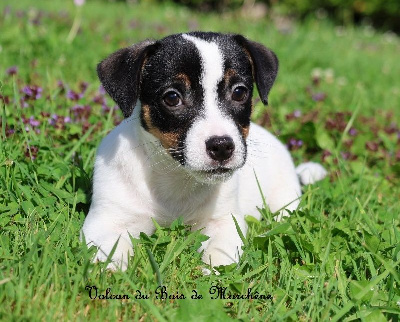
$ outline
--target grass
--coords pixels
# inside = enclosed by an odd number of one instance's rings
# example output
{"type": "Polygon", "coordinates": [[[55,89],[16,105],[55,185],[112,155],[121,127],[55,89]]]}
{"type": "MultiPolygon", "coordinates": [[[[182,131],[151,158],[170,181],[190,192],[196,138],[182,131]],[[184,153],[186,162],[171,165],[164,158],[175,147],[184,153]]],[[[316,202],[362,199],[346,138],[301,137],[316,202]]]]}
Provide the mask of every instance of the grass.
{"type": "Polygon", "coordinates": [[[400,229],[400,166],[399,61],[400,39],[396,36],[377,32],[368,27],[336,27],[326,20],[310,19],[301,24],[278,17],[267,20],[253,21],[236,13],[217,15],[196,14],[168,3],[156,6],[144,3],[137,5],[91,1],[78,10],[71,2],[22,0],[9,5],[0,3],[0,136],[0,319],[5,320],[115,320],[200,321],[236,319],[246,320],[398,320],[400,296],[400,229]],[[96,148],[102,138],[122,117],[112,101],[101,91],[95,72],[96,63],[117,49],[148,37],[155,38],[192,29],[238,32],[267,45],[276,52],[280,60],[280,74],[270,96],[270,106],[265,108],[255,99],[254,120],[265,126],[289,146],[297,163],[307,159],[319,161],[329,170],[330,176],[318,184],[303,188],[302,209],[280,223],[274,222],[269,211],[262,208],[263,221],[247,218],[250,228],[245,240],[244,253],[239,264],[219,268],[220,275],[204,276],[201,271],[202,263],[196,250],[205,237],[199,232],[190,232],[180,219],[167,228],[158,227],[155,234],[135,240],[135,254],[126,273],[109,273],[103,265],[89,262],[95,249],[87,249],[79,240],[79,232],[90,203],[91,179],[96,148]],[[272,299],[212,299],[211,286],[227,287],[226,294],[247,294],[248,287],[259,294],[271,295],[272,299]],[[96,286],[102,295],[110,287],[113,294],[129,295],[129,299],[91,300],[87,286],[96,286]],[[173,298],[184,295],[187,299],[157,299],[156,289],[162,283],[173,298]],[[69,35],[76,15],[81,15],[81,27],[75,37],[69,35]],[[136,299],[140,295],[150,299],[136,299]]]}

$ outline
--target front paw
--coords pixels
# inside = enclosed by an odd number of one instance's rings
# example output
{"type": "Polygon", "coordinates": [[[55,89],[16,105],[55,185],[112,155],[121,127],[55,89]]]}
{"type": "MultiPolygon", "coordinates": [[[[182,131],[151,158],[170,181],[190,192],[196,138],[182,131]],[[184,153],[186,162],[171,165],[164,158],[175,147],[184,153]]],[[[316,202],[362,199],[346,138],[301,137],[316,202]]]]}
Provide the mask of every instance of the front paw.
{"type": "Polygon", "coordinates": [[[238,263],[240,258],[240,254],[242,253],[241,248],[241,244],[234,247],[234,245],[229,245],[225,244],[220,246],[211,244],[204,252],[202,258],[203,262],[210,265],[212,267],[224,265],[223,266],[229,265],[233,263],[238,263]]]}
{"type": "Polygon", "coordinates": [[[203,231],[204,234],[210,237],[210,238],[202,243],[202,247],[198,250],[203,252],[202,259],[206,264],[211,265],[211,267],[224,265],[224,266],[239,262],[240,256],[242,253],[242,249],[243,243],[241,237],[240,239],[239,230],[244,236],[246,233],[246,226],[243,217],[240,216],[236,217],[236,221],[230,216],[226,216],[218,219],[210,220],[203,231]]]}
{"type": "Polygon", "coordinates": [[[110,241],[108,242],[104,242],[99,246],[92,242],[89,243],[88,246],[95,245],[98,249],[96,254],[93,259],[93,262],[105,262],[109,261],[107,268],[112,271],[125,271],[128,267],[129,257],[133,255],[133,251],[131,243],[121,237],[118,239],[113,239],[114,242],[110,241]]]}
{"type": "Polygon", "coordinates": [[[107,264],[107,269],[114,272],[119,271],[126,271],[128,267],[128,263],[129,257],[131,254],[130,253],[124,254],[119,254],[115,255],[115,253],[109,260],[109,256],[100,248],[98,248],[98,250],[93,260],[93,262],[105,262],[109,261],[108,266],[107,264]]]}

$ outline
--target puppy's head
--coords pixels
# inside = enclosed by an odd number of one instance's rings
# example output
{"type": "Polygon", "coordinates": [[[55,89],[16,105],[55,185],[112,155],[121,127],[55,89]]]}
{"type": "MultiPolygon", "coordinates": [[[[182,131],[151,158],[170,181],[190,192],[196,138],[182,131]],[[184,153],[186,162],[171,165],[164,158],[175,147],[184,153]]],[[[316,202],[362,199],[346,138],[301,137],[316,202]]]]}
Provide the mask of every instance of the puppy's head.
{"type": "Polygon", "coordinates": [[[130,117],[136,104],[140,110],[141,126],[159,140],[163,148],[190,173],[201,182],[216,182],[229,178],[231,174],[246,162],[246,138],[249,131],[252,102],[253,82],[257,84],[258,91],[263,103],[267,105],[267,97],[276,77],[278,66],[278,61],[274,53],[262,45],[251,41],[239,35],[227,35],[212,33],[195,32],[193,33],[173,35],[158,41],[148,40],[120,50],[108,57],[98,65],[98,75],[105,89],[120,107],[125,117],[130,117]]]}

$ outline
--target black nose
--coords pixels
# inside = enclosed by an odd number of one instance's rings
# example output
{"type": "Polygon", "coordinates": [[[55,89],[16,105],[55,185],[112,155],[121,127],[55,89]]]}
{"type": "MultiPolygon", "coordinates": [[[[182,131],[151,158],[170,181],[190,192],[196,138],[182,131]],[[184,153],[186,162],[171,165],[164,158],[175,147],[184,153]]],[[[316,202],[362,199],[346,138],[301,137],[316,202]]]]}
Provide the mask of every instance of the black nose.
{"type": "Polygon", "coordinates": [[[232,155],[235,148],[235,147],[234,143],[231,137],[227,136],[213,136],[206,141],[206,149],[207,153],[213,160],[220,161],[220,162],[228,160],[232,155]]]}

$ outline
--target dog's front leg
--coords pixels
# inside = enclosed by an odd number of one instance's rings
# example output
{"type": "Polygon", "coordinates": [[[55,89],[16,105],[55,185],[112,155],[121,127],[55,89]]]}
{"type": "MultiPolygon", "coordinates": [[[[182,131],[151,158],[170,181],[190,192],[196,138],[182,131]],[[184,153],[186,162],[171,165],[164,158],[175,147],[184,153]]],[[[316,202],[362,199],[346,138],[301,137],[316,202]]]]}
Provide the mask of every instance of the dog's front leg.
{"type": "Polygon", "coordinates": [[[98,250],[94,258],[94,261],[98,261],[105,262],[109,257],[112,253],[111,261],[107,266],[107,268],[114,271],[119,270],[125,271],[128,266],[129,257],[133,255],[133,250],[132,245],[129,239],[121,235],[111,235],[102,239],[100,247],[92,242],[93,245],[98,246],[98,250]]]}
{"type": "Polygon", "coordinates": [[[113,270],[126,270],[128,266],[129,257],[133,255],[133,249],[131,241],[131,238],[138,238],[140,233],[143,232],[150,234],[154,231],[154,226],[151,220],[151,218],[137,215],[132,217],[136,220],[126,221],[121,220],[121,222],[117,225],[111,216],[102,215],[93,210],[91,210],[84,224],[82,231],[88,246],[95,245],[98,249],[93,261],[100,261],[105,262],[111,255],[111,261],[106,268],[113,270]]]}
{"type": "MultiPolygon", "coordinates": [[[[204,251],[202,259],[206,264],[211,264],[211,266],[228,265],[239,261],[240,256],[242,253],[242,241],[238,232],[234,221],[232,215],[227,215],[220,218],[210,220],[206,225],[202,232],[210,238],[202,244],[202,246],[198,251],[204,251]]],[[[244,236],[246,234],[246,225],[242,216],[235,216],[237,223],[244,236]]]]}

